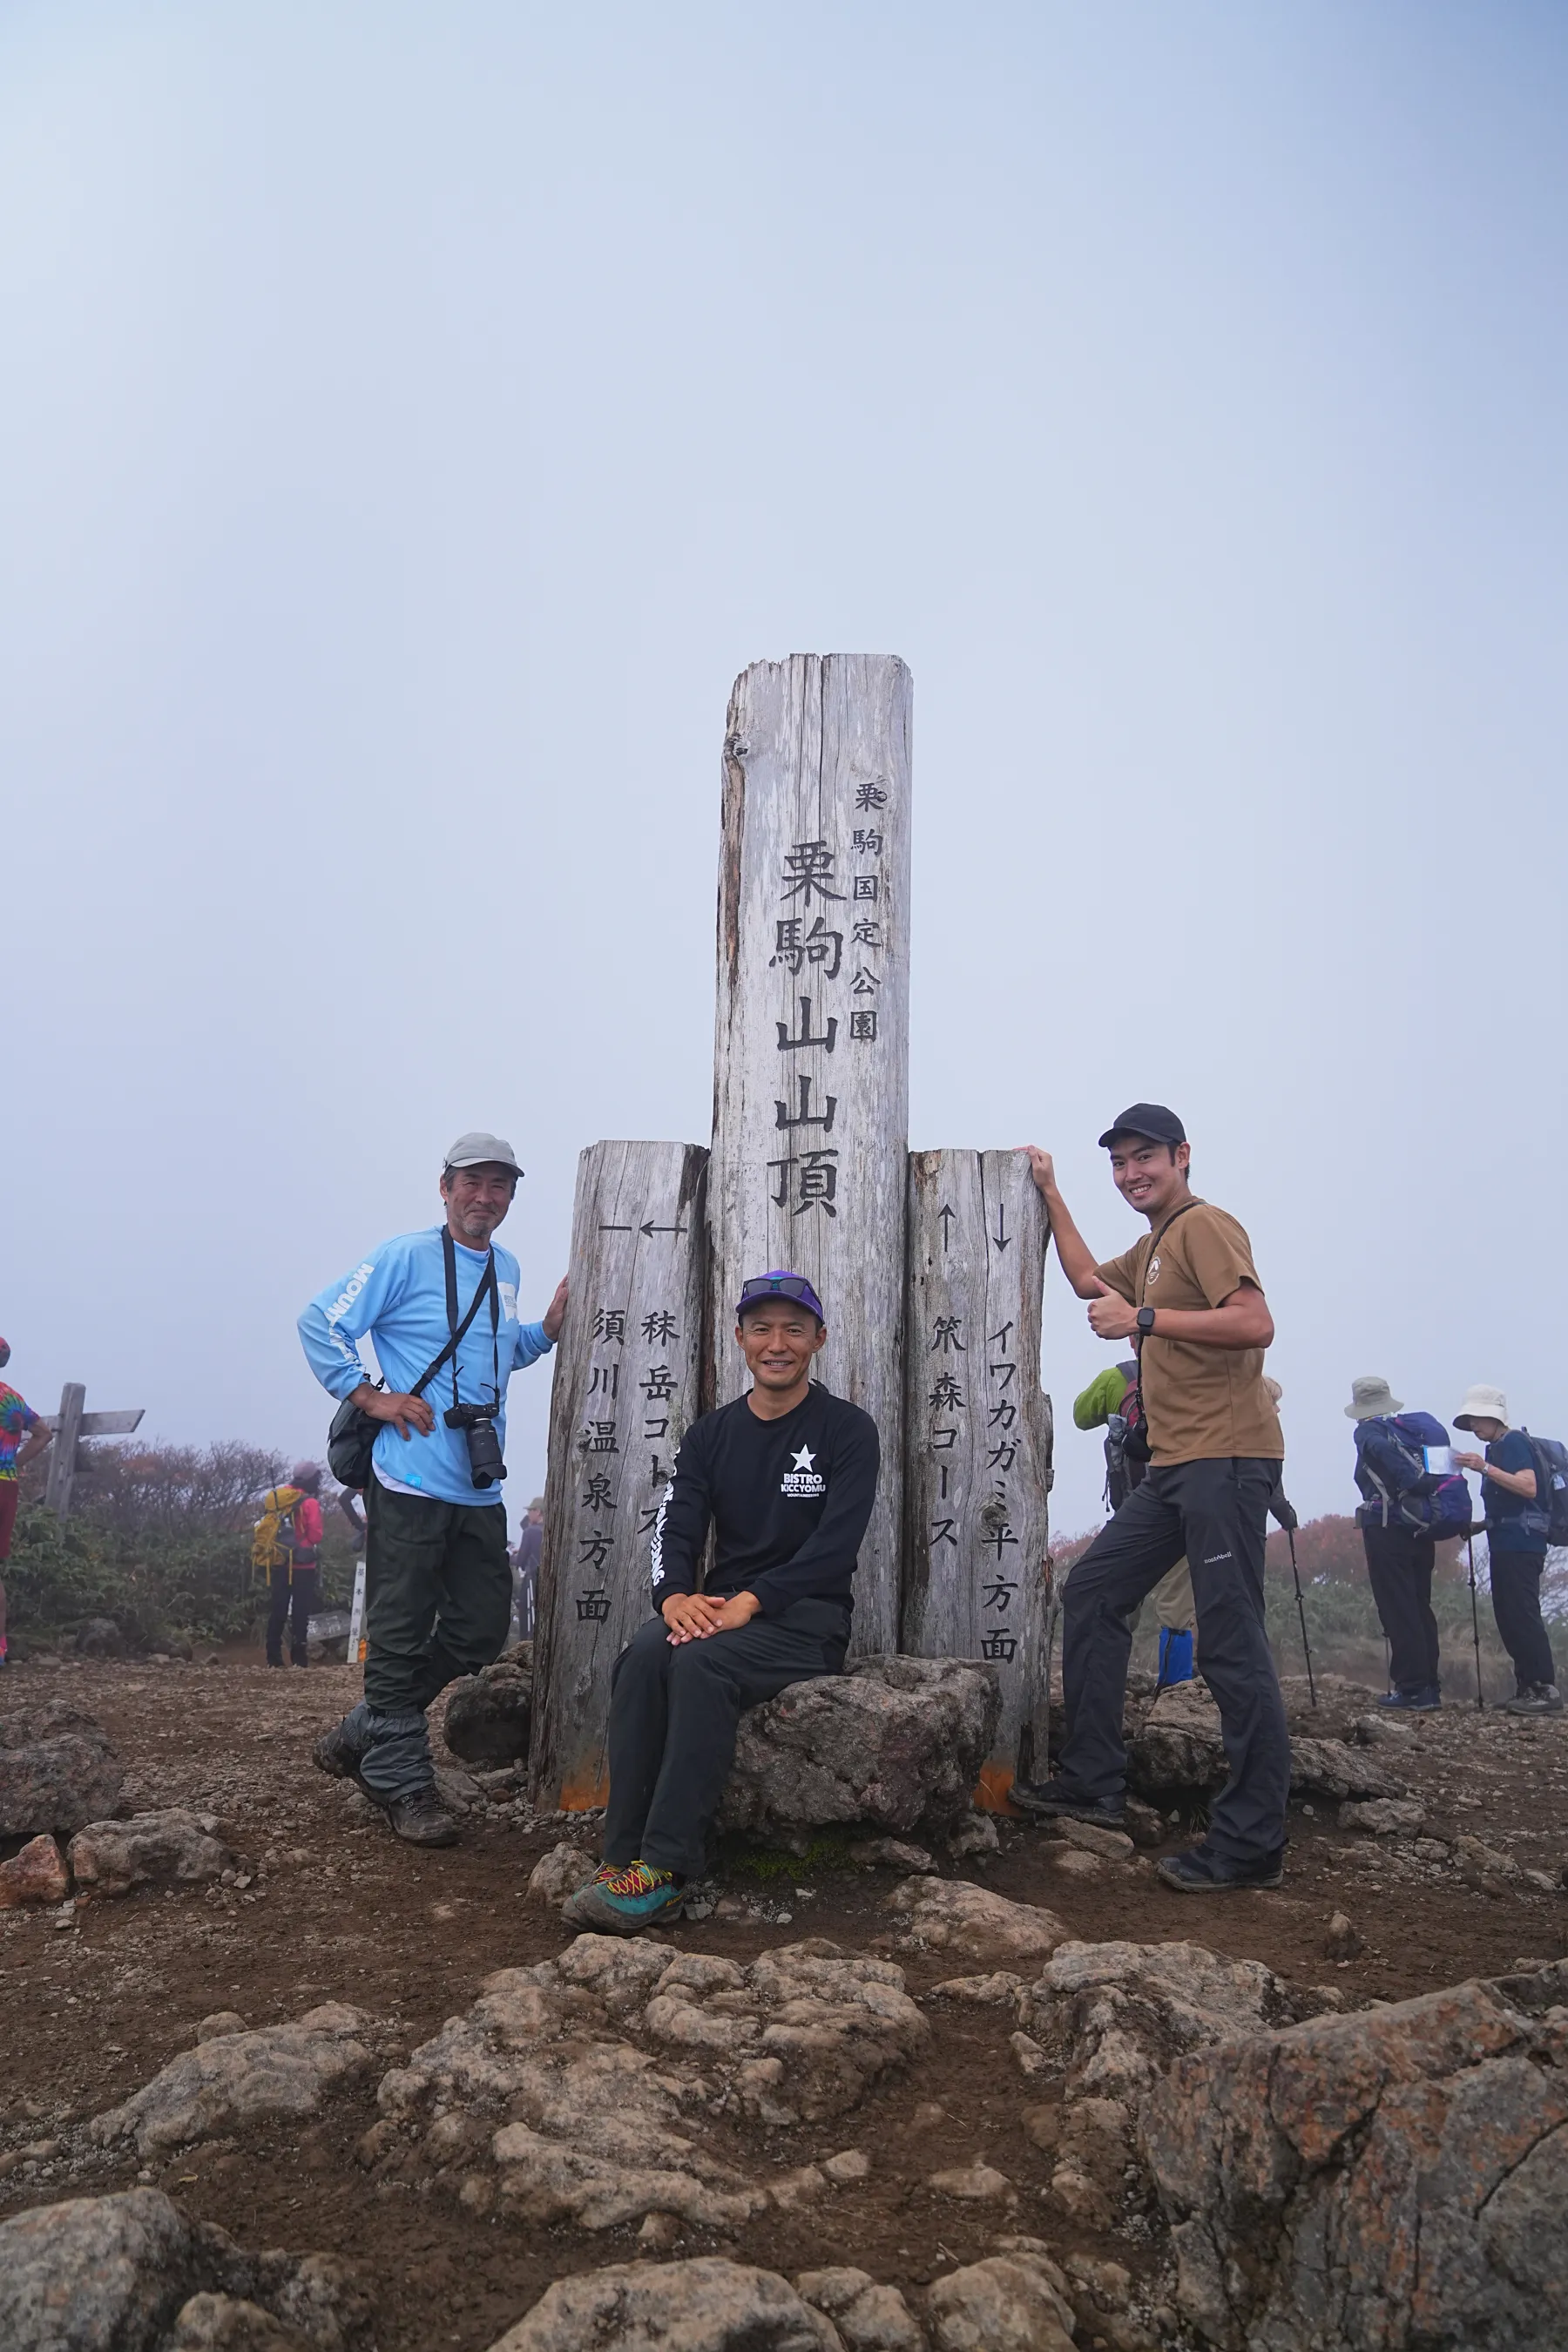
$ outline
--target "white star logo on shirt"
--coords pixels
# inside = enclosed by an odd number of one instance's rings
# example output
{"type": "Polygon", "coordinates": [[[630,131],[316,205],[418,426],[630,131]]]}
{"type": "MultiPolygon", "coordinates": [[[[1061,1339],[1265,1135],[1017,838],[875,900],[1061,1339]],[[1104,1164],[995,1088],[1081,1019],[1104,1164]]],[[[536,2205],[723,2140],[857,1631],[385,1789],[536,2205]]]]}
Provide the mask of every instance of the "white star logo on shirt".
{"type": "Polygon", "coordinates": [[[794,1470],[797,1472],[812,1472],[815,1466],[815,1458],[809,1447],[803,1446],[793,1457],[794,1470]]]}

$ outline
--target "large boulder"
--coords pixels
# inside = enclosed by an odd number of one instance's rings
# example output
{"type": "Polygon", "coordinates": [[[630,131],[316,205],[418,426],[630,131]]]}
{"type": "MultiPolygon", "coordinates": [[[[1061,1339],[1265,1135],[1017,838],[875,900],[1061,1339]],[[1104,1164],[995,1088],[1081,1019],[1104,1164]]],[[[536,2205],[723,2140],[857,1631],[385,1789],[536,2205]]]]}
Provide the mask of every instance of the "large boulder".
{"type": "Polygon", "coordinates": [[[1137,1790],[1157,1795],[1168,1790],[1218,1790],[1229,1775],[1221,1738],[1218,1710],[1205,1684],[1195,1679],[1162,1689],[1128,1743],[1129,1780],[1137,1790]]]}
{"type": "Polygon", "coordinates": [[[142,2188],[114,2194],[70,2200],[26,2211],[0,2224],[0,2343],[7,2352],[351,2352],[368,2334],[371,2308],[345,2266],[333,2256],[296,2256],[279,2252],[247,2255],[216,2226],[193,2221],[157,2189],[142,2188]]]}
{"type": "Polygon", "coordinates": [[[263,2123],[300,2119],[317,2113],[326,2092],[335,2084],[367,2072],[374,2061],[364,2040],[372,2023],[363,2011],[331,2001],[286,2024],[216,2035],[178,2055],[121,2105],[95,2116],[89,2127],[89,2140],[102,2147],[131,2137],[142,2157],[263,2123]]]}
{"type": "Polygon", "coordinates": [[[69,1879],[64,1859],[54,1838],[43,1834],[29,1841],[17,1853],[0,1865],[0,1908],[61,1902],[69,1892],[69,1879]]]}
{"type": "Polygon", "coordinates": [[[0,1837],[31,1837],[45,1833],[66,1835],[111,1811],[120,1799],[124,1774],[100,1725],[65,1702],[58,1700],[0,1718],[0,1837]]]}
{"type": "Polygon", "coordinates": [[[1293,2022],[1300,2012],[1286,1988],[1258,1962],[1231,1959],[1192,1943],[1073,1942],[1060,1946],[1026,1997],[1026,2011],[1043,2072],[1055,2072],[1062,2080],[1060,2103],[1025,2110],[1024,2129],[1052,2164],[1050,2194],[1055,2206],[1075,2222],[1107,2231],[1123,2218],[1127,2206],[1147,2203],[1147,2187],[1135,2164],[1135,2121],[1142,2098],[1178,2054],[1209,2046],[1228,2036],[1293,2022]]]}
{"type": "MultiPolygon", "coordinates": [[[[1156,1798],[1174,1790],[1215,1791],[1226,1784],[1229,1769],[1223,1745],[1218,1710],[1204,1683],[1196,1679],[1161,1690],[1128,1741],[1129,1780],[1136,1790],[1156,1798]]],[[[1337,1738],[1297,1735],[1291,1738],[1291,1794],[1297,1797],[1321,1797],[1337,1801],[1395,1799],[1405,1794],[1405,1784],[1363,1749],[1337,1738]]]]}
{"type": "Polygon", "coordinates": [[[1038,1966],[1069,1938],[1070,1929],[1052,1912],[1040,1906],[1016,1902],[966,1881],[922,1878],[908,1880],[889,1895],[881,1906],[900,1922],[901,1945],[908,1950],[940,1953],[947,1959],[965,1961],[981,1969],[993,1970],[1038,1966]]]}
{"type": "Polygon", "coordinates": [[[705,2228],[733,2228],[799,2200],[799,2177],[742,2172],[718,2116],[773,2127],[827,2120],[858,2105],[885,2074],[924,2052],[931,2032],[892,1963],[845,1955],[819,1938],[771,1950],[750,1963],[583,1933],[554,1959],[490,1976],[475,2003],[383,2079],[366,2161],[397,2163],[397,2178],[446,2181],[475,2212],[501,2211],[536,2231],[563,2221],[594,2231],[668,2214],[705,2228]]]}
{"type": "Polygon", "coordinates": [[[922,1824],[940,1832],[962,1820],[994,1741],[1001,1706],[994,1672],[978,1662],[892,1656],[862,1660],[847,1674],[797,1683],[742,1717],[731,1773],[719,1815],[721,1829],[785,1838],[823,1824],[863,1822],[900,1834],[922,1824]]]}
{"type": "Polygon", "coordinates": [[[802,2299],[832,2320],[847,2352],[927,2352],[926,2338],[900,2290],[889,2284],[879,2284],[867,2272],[848,2265],[799,2273],[793,2284],[802,2299]]]}
{"type": "Polygon", "coordinates": [[[236,1853],[204,1826],[202,1819],[183,1809],[172,1808],[132,1815],[127,1819],[95,1822],[79,1831],[69,1843],[68,1861],[79,1888],[104,1895],[120,1895],[142,1885],[198,1884],[216,1877],[236,1864],[236,1853]]]}
{"type": "Polygon", "coordinates": [[[1466,1984],[1383,2009],[1220,2042],[1177,2060],[1142,2105],[1142,2139],[1173,2231],[1179,2262],[1178,2306],[1204,2341],[1226,2352],[1513,2352],[1568,2342],[1568,1963],[1528,1976],[1466,1984]]]}
{"type": "Polygon", "coordinates": [[[1286,1987],[1260,1962],[1229,1958],[1194,1944],[1062,1941],[1032,1988],[1029,2028],[1063,2077],[1067,2095],[1135,2100],[1178,2056],[1239,2032],[1258,2032],[1295,2021],[1300,2012],[1286,1987]]]}
{"type": "Polygon", "coordinates": [[[1048,2258],[1026,2251],[1012,2251],[950,2272],[932,2285],[927,2301],[938,2352],[1072,2352],[1075,2314],[1058,2284],[1062,2276],[1048,2258]]]}
{"type": "Polygon", "coordinates": [[[453,1683],[447,1692],[443,1733],[448,1749],[468,1765],[500,1767],[526,1758],[530,1744],[532,1698],[532,1671],[515,1652],[474,1675],[453,1683]]]}
{"type": "Polygon", "coordinates": [[[842,2340],[829,2320],[810,2305],[779,2274],[713,2256],[660,2264],[644,2263],[614,2265],[555,2281],[529,2313],[491,2347],[491,2352],[841,2352],[842,2340]]]}

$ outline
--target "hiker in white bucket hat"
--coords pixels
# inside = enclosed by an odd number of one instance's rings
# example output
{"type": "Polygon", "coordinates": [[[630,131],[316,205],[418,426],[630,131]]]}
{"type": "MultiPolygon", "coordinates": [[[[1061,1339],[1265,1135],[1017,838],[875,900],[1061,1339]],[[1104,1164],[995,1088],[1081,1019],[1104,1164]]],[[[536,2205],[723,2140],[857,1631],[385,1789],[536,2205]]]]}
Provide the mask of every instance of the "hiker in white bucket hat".
{"type": "Polygon", "coordinates": [[[1528,1716],[1557,1715],[1563,1711],[1550,1642],[1541,1614],[1540,1589],[1547,1548],[1545,1511],[1539,1509],[1536,1453],[1524,1431],[1510,1428],[1505,1394],[1494,1385],[1472,1385],[1454,1418],[1455,1427],[1473,1432],[1485,1444],[1486,1454],[1455,1453],[1459,1467],[1480,1475],[1485,1503],[1492,1605],[1499,1633],[1513,1664],[1518,1691],[1503,1711],[1528,1716]]]}

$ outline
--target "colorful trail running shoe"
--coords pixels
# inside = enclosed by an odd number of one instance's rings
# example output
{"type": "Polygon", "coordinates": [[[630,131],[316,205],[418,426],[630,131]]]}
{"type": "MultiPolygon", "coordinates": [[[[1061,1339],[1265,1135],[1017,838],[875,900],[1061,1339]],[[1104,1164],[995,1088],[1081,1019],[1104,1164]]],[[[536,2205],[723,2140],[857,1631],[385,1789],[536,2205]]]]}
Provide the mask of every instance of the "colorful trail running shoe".
{"type": "Polygon", "coordinates": [[[606,1865],[563,1906],[563,1916],[570,1925],[583,1929],[632,1936],[661,1919],[679,1916],[685,1893],[671,1874],[639,1860],[622,1866],[606,1865]]]}

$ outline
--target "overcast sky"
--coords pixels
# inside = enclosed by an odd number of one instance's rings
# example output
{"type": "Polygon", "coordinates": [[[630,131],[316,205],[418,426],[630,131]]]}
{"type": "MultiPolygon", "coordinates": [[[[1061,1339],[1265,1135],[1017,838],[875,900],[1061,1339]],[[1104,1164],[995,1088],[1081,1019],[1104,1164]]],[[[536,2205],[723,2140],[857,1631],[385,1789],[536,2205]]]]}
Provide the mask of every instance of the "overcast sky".
{"type": "MultiPolygon", "coordinates": [[[[1516,1419],[1568,1434],[1555,1170],[1563,1163],[1567,13],[1558,5],[848,5],[776,7],[5,0],[0,13],[0,845],[7,1012],[0,1311],[18,1386],[48,1406],[68,1377],[171,1440],[236,1436],[321,1454],[327,1412],[293,1334],[299,1305],[387,1234],[433,1220],[442,1149],[471,1124],[512,1136],[529,1176],[504,1231],[538,1313],[564,1265],[577,1151],[598,1136],[708,1139],[719,753],[730,681],[749,660],[802,650],[896,651],[915,674],[912,1143],[1053,1147],[1074,1213],[1105,1255],[1136,1238],[1093,1139],[1130,1097],[1171,1101],[1194,1138],[1194,1182],[1247,1225],[1276,1319],[1292,1491],[1304,1515],[1349,1504],[1348,1382],[1369,1370],[1447,1418],[1471,1380],[1501,1382],[1516,1419]]],[[[1100,1445],[1070,1430],[1071,1395],[1108,1358],[1052,1266],[1044,1377],[1058,1405],[1057,1529],[1099,1518],[1100,1445]]],[[[512,1503],[542,1483],[548,1365],[512,1382],[512,1503]]]]}

